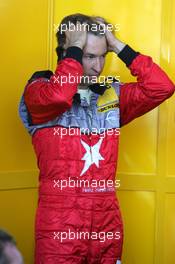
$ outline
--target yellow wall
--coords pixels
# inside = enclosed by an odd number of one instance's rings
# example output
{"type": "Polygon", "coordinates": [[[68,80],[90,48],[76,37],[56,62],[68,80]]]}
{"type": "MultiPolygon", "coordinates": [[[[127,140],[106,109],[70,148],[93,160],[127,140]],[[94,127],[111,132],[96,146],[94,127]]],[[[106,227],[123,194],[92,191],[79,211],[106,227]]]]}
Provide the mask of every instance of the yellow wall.
{"type": "MultiPolygon", "coordinates": [[[[17,110],[20,97],[26,82],[35,70],[50,69],[54,70],[56,64],[55,47],[56,47],[54,25],[59,23],[63,16],[77,12],[103,16],[114,24],[120,24],[119,38],[131,45],[135,49],[151,56],[163,67],[174,81],[175,53],[175,1],[169,0],[149,0],[145,1],[133,0],[125,0],[121,1],[111,0],[106,1],[96,0],[54,0],[21,1],[17,0],[1,0],[0,6],[1,62],[1,101],[0,106],[1,126],[0,189],[0,227],[4,227],[14,235],[25,258],[26,264],[32,264],[34,243],[33,236],[34,218],[37,199],[37,178],[38,172],[30,138],[19,119],[17,110]]],[[[125,229],[123,264],[174,264],[175,230],[175,167],[174,156],[175,142],[174,138],[175,126],[175,106],[173,96],[169,101],[165,102],[158,108],[133,122],[121,130],[120,154],[118,173],[118,177],[121,181],[121,186],[118,193],[123,214],[125,229]]],[[[130,81],[134,79],[124,65],[113,55],[109,55],[103,74],[120,75],[121,81],[130,81]]]]}

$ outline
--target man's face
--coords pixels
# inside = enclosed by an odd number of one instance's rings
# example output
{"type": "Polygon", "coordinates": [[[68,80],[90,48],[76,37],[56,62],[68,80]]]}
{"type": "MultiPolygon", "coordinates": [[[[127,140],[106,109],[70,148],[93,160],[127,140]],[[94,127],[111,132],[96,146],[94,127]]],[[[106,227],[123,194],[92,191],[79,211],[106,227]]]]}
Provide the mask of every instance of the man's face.
{"type": "Polygon", "coordinates": [[[88,33],[87,36],[87,41],[85,46],[83,50],[83,57],[82,61],[84,70],[84,76],[86,76],[88,77],[83,79],[85,79],[85,84],[88,84],[96,82],[94,81],[101,73],[103,69],[105,61],[105,57],[107,52],[107,44],[105,36],[96,36],[90,33],[88,33]]]}

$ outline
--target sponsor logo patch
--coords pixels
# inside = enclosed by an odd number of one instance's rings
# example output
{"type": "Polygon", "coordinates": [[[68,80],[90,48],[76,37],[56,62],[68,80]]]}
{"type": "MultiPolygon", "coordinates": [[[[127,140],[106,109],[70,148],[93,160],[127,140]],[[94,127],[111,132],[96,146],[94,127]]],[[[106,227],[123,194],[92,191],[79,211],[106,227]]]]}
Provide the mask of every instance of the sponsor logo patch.
{"type": "Polygon", "coordinates": [[[104,106],[98,107],[97,110],[99,112],[106,112],[110,110],[115,109],[119,107],[119,103],[117,102],[112,102],[114,103],[110,103],[104,106]]]}
{"type": "Polygon", "coordinates": [[[118,96],[115,91],[115,90],[111,85],[110,88],[106,90],[104,94],[103,95],[98,97],[97,102],[97,111],[100,112],[104,112],[115,109],[119,107],[119,100],[118,96]]]}

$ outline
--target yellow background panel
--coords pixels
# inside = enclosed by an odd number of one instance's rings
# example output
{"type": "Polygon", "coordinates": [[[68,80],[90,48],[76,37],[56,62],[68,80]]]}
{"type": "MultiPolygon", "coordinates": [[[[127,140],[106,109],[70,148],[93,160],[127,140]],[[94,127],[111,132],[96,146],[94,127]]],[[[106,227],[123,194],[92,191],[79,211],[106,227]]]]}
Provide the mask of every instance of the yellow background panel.
{"type": "Polygon", "coordinates": [[[125,229],[124,238],[124,252],[123,263],[134,264],[138,263],[147,264],[152,264],[154,259],[154,235],[155,225],[154,227],[155,219],[155,200],[154,193],[150,192],[138,191],[128,191],[124,192],[119,192],[120,203],[122,210],[123,217],[125,229]]]}
{"type": "Polygon", "coordinates": [[[18,105],[21,94],[28,79],[30,78],[34,71],[45,69],[47,66],[47,42],[48,20],[48,4],[46,0],[36,1],[32,1],[28,0],[24,1],[15,0],[15,1],[6,0],[1,2],[0,6],[1,42],[1,62],[0,66],[1,78],[0,117],[2,129],[1,130],[1,147],[0,170],[3,171],[24,170],[34,168],[35,160],[32,150],[30,139],[25,130],[18,116],[18,105]],[[22,161],[19,157],[23,157],[22,161]]]}
{"type": "Polygon", "coordinates": [[[174,163],[175,157],[175,137],[174,139],[175,133],[174,134],[175,128],[175,106],[174,97],[169,100],[170,108],[168,114],[168,124],[167,131],[168,135],[167,140],[167,175],[169,175],[171,177],[175,177],[175,161],[174,163]]]}
{"type": "MultiPolygon", "coordinates": [[[[174,81],[175,81],[175,34],[174,30],[175,20],[175,1],[169,1],[165,4],[164,5],[164,9],[165,7],[167,13],[169,13],[169,16],[164,18],[164,22],[166,26],[166,28],[165,32],[163,32],[165,37],[165,41],[163,42],[162,59],[163,64],[169,69],[169,74],[174,81]]],[[[175,128],[175,108],[174,99],[174,95],[169,101],[169,107],[167,106],[168,110],[165,109],[165,115],[167,116],[163,119],[165,120],[164,125],[167,129],[166,130],[167,137],[166,138],[167,140],[166,145],[167,143],[166,153],[167,171],[167,175],[171,177],[175,177],[175,161],[174,163],[175,157],[175,142],[174,138],[175,132],[174,134],[175,128]]]]}
{"type": "Polygon", "coordinates": [[[174,264],[175,258],[174,248],[175,242],[175,194],[171,194],[167,193],[165,199],[165,221],[164,232],[164,236],[162,242],[164,245],[165,250],[164,259],[164,263],[173,264],[174,264]]]}
{"type": "MultiPolygon", "coordinates": [[[[122,40],[138,51],[151,56],[171,77],[175,81],[174,71],[175,63],[175,1],[167,0],[150,0],[146,1],[132,0],[117,1],[113,0],[104,1],[96,0],[57,0],[19,1],[1,0],[0,7],[1,61],[1,95],[0,110],[1,124],[0,207],[1,213],[0,226],[5,228],[14,235],[25,258],[25,264],[33,264],[34,234],[34,218],[37,201],[37,190],[38,172],[35,155],[31,143],[31,139],[21,122],[18,115],[18,104],[25,85],[33,72],[46,69],[55,70],[57,58],[55,53],[56,43],[54,25],[59,23],[64,16],[79,12],[89,15],[103,16],[113,24],[120,24],[120,30],[116,35],[122,40]]],[[[170,100],[164,103],[159,107],[144,116],[137,119],[127,126],[121,129],[120,152],[118,171],[118,177],[121,181],[121,186],[118,192],[125,226],[124,251],[122,264],[172,264],[174,260],[174,227],[175,217],[174,213],[175,175],[174,148],[175,122],[174,95],[170,100]]],[[[136,81],[123,63],[113,54],[109,54],[102,75],[119,75],[122,82],[136,81]]]]}
{"type": "Polygon", "coordinates": [[[36,208],[37,193],[36,189],[22,189],[20,190],[14,190],[0,191],[0,207],[1,211],[0,222],[0,227],[9,232],[15,237],[18,246],[24,258],[26,264],[33,264],[34,246],[34,240],[33,236],[34,230],[34,220],[36,208]]]}

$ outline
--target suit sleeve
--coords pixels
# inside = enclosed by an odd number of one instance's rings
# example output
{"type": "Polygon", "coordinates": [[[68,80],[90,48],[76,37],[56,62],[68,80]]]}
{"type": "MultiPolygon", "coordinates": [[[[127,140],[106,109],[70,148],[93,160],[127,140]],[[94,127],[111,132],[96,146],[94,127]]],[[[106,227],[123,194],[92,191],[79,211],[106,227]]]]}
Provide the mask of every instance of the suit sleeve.
{"type": "Polygon", "coordinates": [[[77,47],[69,47],[67,51],[65,58],[60,62],[58,64],[55,72],[49,80],[43,78],[39,78],[27,84],[24,93],[24,97],[25,103],[30,114],[32,119],[32,124],[40,124],[51,120],[55,118],[59,115],[71,108],[73,97],[77,91],[78,84],[83,73],[82,60],[82,55],[83,53],[81,49],[77,47]]]}
{"type": "Polygon", "coordinates": [[[126,64],[129,68],[132,75],[137,77],[137,82],[126,83],[121,85],[120,90],[120,125],[122,126],[128,123],[134,119],[142,115],[155,108],[174,93],[175,87],[174,85],[167,75],[157,64],[153,62],[152,58],[148,56],[140,54],[132,49],[127,45],[118,55],[126,64]]]}

